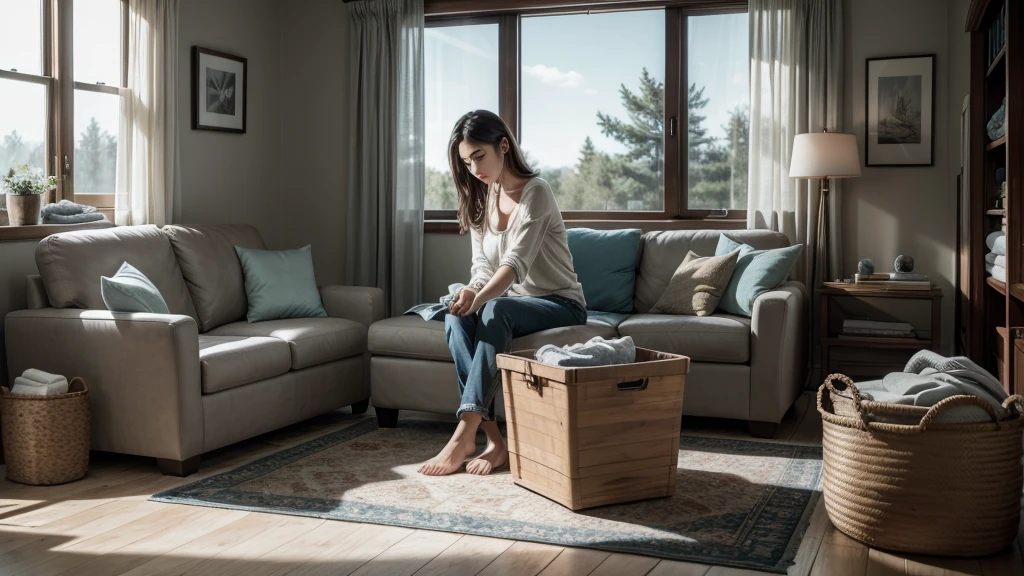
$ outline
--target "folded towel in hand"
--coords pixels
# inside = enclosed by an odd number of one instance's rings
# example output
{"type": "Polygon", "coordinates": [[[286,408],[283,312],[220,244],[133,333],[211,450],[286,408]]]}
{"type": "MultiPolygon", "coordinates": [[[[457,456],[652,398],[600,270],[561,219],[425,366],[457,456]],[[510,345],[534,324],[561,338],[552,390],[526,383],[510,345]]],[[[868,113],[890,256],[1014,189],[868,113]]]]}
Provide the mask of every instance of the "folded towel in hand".
{"type": "Polygon", "coordinates": [[[999,255],[989,252],[985,257],[986,262],[990,263],[996,266],[1005,267],[1006,266],[1005,255],[999,255]]]}
{"type": "Polygon", "coordinates": [[[542,363],[565,367],[597,366],[634,363],[636,355],[635,345],[631,337],[627,336],[615,339],[605,339],[596,335],[585,343],[570,344],[564,347],[559,347],[551,344],[545,345],[536,351],[535,358],[542,363]]]}
{"type": "Polygon", "coordinates": [[[41,215],[41,224],[77,224],[105,220],[105,215],[96,212],[90,213],[83,213],[72,215],[48,214],[41,215]]]}
{"type": "Polygon", "coordinates": [[[40,211],[42,216],[50,215],[71,216],[86,213],[96,213],[96,207],[82,204],[78,204],[65,199],[57,203],[49,204],[42,207],[40,211]]]}
{"type": "Polygon", "coordinates": [[[986,244],[992,253],[999,255],[1006,255],[1005,232],[999,231],[994,231],[986,239],[986,244]]]}
{"type": "Polygon", "coordinates": [[[17,394],[40,395],[51,395],[68,393],[68,382],[64,376],[52,374],[39,370],[33,369],[29,369],[24,372],[22,376],[15,378],[14,385],[11,389],[11,393],[17,394]]]}

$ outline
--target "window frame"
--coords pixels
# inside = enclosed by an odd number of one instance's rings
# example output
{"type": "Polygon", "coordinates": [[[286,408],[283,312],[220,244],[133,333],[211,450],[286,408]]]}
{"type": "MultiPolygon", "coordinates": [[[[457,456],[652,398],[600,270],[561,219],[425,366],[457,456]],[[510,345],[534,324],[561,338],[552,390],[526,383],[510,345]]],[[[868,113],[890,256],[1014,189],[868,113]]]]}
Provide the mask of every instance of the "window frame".
{"type": "MultiPolygon", "coordinates": [[[[521,68],[521,48],[520,25],[522,17],[663,9],[665,13],[665,101],[664,122],[666,127],[664,181],[664,209],[660,211],[596,211],[562,210],[564,221],[628,221],[643,222],[702,221],[706,228],[712,221],[731,228],[746,220],[746,209],[702,210],[688,208],[688,131],[682,128],[688,126],[687,29],[689,17],[747,12],[747,0],[560,0],[556,3],[536,0],[425,0],[426,27],[436,27],[499,22],[499,113],[519,139],[521,68]]],[[[458,231],[456,210],[429,210],[424,210],[425,232],[449,232],[458,231]]]]}
{"type": "MultiPolygon", "coordinates": [[[[45,174],[57,176],[57,189],[48,196],[48,201],[76,200],[74,189],[74,153],[75,147],[74,114],[75,90],[83,90],[127,97],[129,0],[119,0],[121,8],[121,81],[119,87],[74,81],[73,52],[73,0],[42,0],[42,67],[40,75],[0,70],[0,79],[31,83],[45,86],[47,95],[45,141],[47,151],[44,168],[45,174]]],[[[32,227],[0,226],[0,240],[10,240],[34,238],[69,227],[58,225],[41,225],[32,227]]],[[[78,194],[77,202],[94,206],[112,222],[116,190],[107,193],[78,194]]]]}

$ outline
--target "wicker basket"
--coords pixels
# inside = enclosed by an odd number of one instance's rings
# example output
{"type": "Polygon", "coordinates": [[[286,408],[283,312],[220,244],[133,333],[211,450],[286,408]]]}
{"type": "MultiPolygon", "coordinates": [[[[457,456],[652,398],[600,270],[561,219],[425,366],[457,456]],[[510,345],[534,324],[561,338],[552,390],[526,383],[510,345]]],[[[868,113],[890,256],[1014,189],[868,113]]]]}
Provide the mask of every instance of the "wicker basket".
{"type": "Polygon", "coordinates": [[[52,485],[74,481],[84,477],[88,469],[90,440],[90,406],[88,389],[83,379],[76,377],[69,383],[69,393],[50,396],[13,394],[5,387],[0,388],[2,395],[0,399],[0,425],[8,480],[31,485],[52,485]]]}
{"type": "Polygon", "coordinates": [[[830,374],[818,391],[817,406],[823,421],[823,475],[825,508],[833,524],[844,533],[869,546],[903,552],[947,556],[982,556],[1000,551],[1012,543],[1018,531],[1024,470],[1022,466],[1024,425],[1021,410],[1022,397],[1013,395],[1002,404],[1010,416],[1002,420],[987,402],[975,396],[948,397],[930,408],[862,400],[854,383],[842,374],[830,374]],[[992,423],[944,424],[932,422],[944,409],[964,405],[977,405],[990,413],[992,423]],[[916,425],[873,421],[873,415],[889,419],[914,418],[916,425]],[[838,393],[846,388],[847,397],[838,393]]]}

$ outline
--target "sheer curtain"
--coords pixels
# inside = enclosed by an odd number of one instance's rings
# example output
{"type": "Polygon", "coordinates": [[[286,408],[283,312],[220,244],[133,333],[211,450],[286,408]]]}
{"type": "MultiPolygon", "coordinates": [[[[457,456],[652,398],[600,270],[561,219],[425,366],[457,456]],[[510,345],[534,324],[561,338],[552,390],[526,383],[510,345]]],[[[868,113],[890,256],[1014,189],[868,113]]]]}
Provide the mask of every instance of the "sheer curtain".
{"type": "Polygon", "coordinates": [[[398,315],[421,301],[424,183],[424,127],[423,46],[424,24],[423,0],[363,0],[347,4],[352,11],[350,105],[349,205],[346,280],[348,284],[377,286],[384,289],[391,316],[398,315]]]}
{"type": "Polygon", "coordinates": [[[176,121],[178,0],[129,0],[129,9],[127,89],[122,93],[117,158],[117,179],[115,199],[115,223],[119,225],[155,224],[164,225],[171,220],[176,182],[177,128],[176,121]]]}
{"type": "Polygon", "coordinates": [[[749,0],[751,69],[750,73],[751,105],[748,207],[748,228],[766,228],[783,232],[791,241],[805,246],[792,274],[812,290],[821,278],[835,278],[841,274],[841,233],[837,207],[841,204],[841,189],[836,180],[832,180],[829,195],[831,270],[824,271],[824,245],[819,239],[820,192],[817,181],[791,179],[788,175],[794,135],[811,131],[842,132],[843,42],[842,0],[749,0]]]}

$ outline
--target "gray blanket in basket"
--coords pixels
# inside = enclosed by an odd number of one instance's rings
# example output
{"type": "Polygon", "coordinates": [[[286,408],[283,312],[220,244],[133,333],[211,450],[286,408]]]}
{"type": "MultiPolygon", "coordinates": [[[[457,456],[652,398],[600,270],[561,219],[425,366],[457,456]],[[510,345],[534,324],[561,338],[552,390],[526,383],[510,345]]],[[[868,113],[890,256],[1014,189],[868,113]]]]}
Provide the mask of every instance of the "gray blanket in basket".
{"type": "MultiPolygon", "coordinates": [[[[923,350],[913,356],[902,372],[889,373],[883,379],[856,383],[863,399],[890,403],[929,407],[948,397],[959,395],[974,395],[987,401],[1002,418],[1005,414],[1002,403],[1008,396],[997,379],[969,359],[961,356],[947,358],[928,350],[923,350]]],[[[955,423],[986,422],[991,420],[989,414],[978,406],[959,406],[944,410],[934,422],[955,423]]]]}

